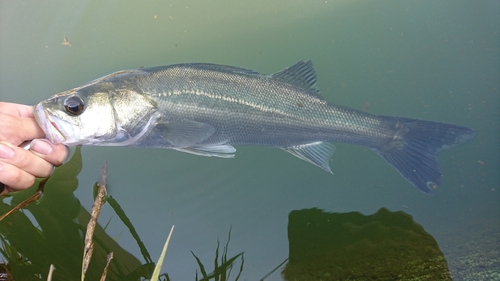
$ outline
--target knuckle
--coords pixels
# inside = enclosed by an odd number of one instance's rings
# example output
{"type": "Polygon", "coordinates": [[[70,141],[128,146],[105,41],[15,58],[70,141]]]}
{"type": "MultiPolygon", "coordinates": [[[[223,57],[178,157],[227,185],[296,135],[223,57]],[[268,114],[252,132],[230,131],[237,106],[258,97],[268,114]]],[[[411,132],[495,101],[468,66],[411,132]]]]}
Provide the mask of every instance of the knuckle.
{"type": "Polygon", "coordinates": [[[46,177],[50,175],[52,171],[54,166],[50,163],[42,159],[39,159],[36,164],[32,165],[29,169],[28,172],[33,175],[37,177],[46,177]]]}
{"type": "Polygon", "coordinates": [[[35,181],[35,176],[29,172],[16,166],[6,162],[0,160],[0,182],[8,187],[9,191],[12,191],[25,189],[33,185],[35,181]]]}
{"type": "Polygon", "coordinates": [[[15,157],[16,157],[16,166],[18,166],[20,168],[25,168],[31,164],[32,162],[33,164],[33,159],[30,159],[30,153],[27,153],[27,151],[24,151],[18,150],[15,157]]]}
{"type": "Polygon", "coordinates": [[[21,180],[22,182],[22,177],[20,172],[16,171],[12,171],[8,176],[7,178],[7,182],[12,186],[20,186],[21,180]]]}
{"type": "Polygon", "coordinates": [[[27,175],[25,179],[24,178],[23,187],[27,188],[32,186],[35,182],[35,177],[31,175],[27,175]]]}
{"type": "Polygon", "coordinates": [[[12,169],[14,170],[11,170],[7,173],[3,173],[2,176],[2,182],[12,188],[17,189],[24,189],[29,187],[34,184],[35,178],[35,177],[29,174],[25,173],[24,173],[20,170],[16,169],[12,169]]]}

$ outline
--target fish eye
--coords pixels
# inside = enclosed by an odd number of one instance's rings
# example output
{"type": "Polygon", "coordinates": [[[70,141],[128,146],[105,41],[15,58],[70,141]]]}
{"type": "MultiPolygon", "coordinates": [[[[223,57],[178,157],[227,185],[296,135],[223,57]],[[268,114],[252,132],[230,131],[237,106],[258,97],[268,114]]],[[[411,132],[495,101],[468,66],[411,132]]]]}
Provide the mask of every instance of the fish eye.
{"type": "Polygon", "coordinates": [[[67,98],[64,102],[64,108],[65,110],[69,115],[76,116],[80,115],[84,110],[84,103],[82,99],[80,97],[76,96],[72,96],[67,98]]]}

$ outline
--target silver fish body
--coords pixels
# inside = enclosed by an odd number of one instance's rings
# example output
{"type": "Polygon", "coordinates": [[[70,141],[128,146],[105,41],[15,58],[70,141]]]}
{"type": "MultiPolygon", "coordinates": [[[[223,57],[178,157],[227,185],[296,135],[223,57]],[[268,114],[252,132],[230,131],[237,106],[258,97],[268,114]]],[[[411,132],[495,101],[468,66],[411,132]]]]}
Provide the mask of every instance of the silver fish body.
{"type": "Polygon", "coordinates": [[[441,177],[437,155],[439,151],[459,145],[474,137],[475,132],[468,128],[449,124],[399,117],[379,116],[329,103],[322,98],[316,86],[316,74],[310,61],[302,61],[286,69],[271,75],[263,75],[253,71],[236,67],[211,64],[185,64],[120,71],[98,79],[88,84],[56,95],[35,106],[35,117],[51,142],[72,145],[109,145],[164,148],[168,148],[204,156],[233,157],[238,145],[250,145],[278,147],[331,173],[328,163],[335,150],[334,141],[368,146],[396,168],[405,178],[424,192],[430,192],[432,186],[439,184],[441,177]]]}

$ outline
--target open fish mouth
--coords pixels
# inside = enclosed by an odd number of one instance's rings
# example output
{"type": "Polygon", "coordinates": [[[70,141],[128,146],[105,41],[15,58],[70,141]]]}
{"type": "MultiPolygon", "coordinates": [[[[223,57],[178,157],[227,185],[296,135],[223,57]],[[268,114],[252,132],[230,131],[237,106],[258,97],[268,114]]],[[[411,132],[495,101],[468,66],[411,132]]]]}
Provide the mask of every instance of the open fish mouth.
{"type": "Polygon", "coordinates": [[[36,121],[41,128],[44,132],[46,136],[44,137],[54,144],[63,143],[66,139],[60,130],[55,122],[51,120],[50,116],[44,109],[41,102],[34,107],[34,116],[36,121]]]}

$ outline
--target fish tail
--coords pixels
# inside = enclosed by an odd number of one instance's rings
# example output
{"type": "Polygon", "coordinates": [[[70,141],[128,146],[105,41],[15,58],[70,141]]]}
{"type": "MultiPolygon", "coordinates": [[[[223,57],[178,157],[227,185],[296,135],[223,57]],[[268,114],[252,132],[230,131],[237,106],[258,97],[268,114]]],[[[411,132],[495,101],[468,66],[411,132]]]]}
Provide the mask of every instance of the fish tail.
{"type": "Polygon", "coordinates": [[[441,177],[440,166],[437,155],[440,151],[449,149],[467,142],[477,135],[475,131],[466,127],[436,122],[407,118],[383,116],[381,118],[389,123],[394,125],[395,133],[391,141],[377,147],[370,147],[391,165],[407,180],[425,193],[429,193],[441,183],[441,177]]]}

